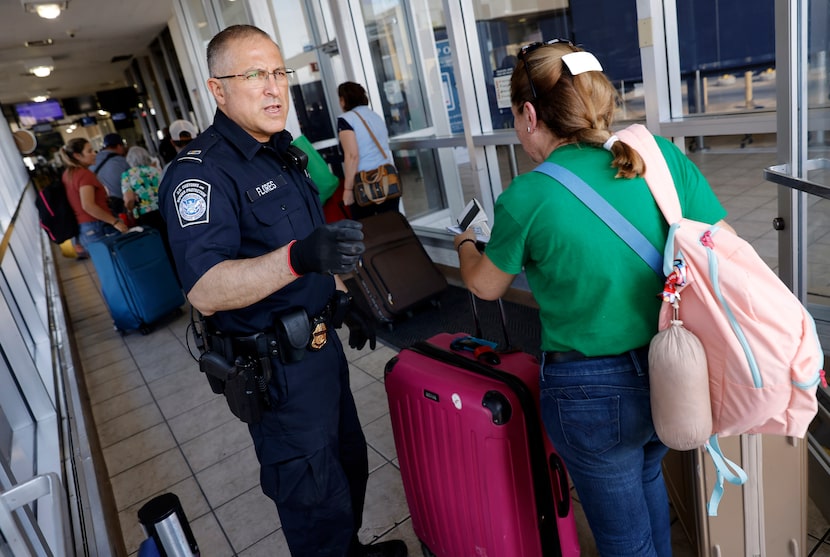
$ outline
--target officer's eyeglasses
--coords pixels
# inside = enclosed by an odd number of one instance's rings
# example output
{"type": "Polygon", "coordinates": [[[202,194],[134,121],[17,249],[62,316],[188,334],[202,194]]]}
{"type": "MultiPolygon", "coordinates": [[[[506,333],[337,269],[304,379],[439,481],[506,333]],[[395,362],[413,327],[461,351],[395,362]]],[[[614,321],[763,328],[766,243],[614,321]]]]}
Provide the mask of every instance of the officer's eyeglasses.
{"type": "Polygon", "coordinates": [[[280,68],[270,72],[258,69],[251,70],[241,74],[233,74],[222,76],[215,76],[215,79],[222,79],[239,78],[247,85],[254,88],[258,88],[265,87],[270,77],[274,77],[277,84],[281,84],[291,82],[295,73],[294,69],[280,68]]]}
{"type": "Polygon", "coordinates": [[[523,46],[518,53],[518,59],[524,62],[524,66],[526,71],[533,99],[535,101],[538,97],[526,58],[529,54],[542,47],[562,43],[573,46],[572,42],[566,39],[556,38],[541,42],[536,42],[523,46]]]}

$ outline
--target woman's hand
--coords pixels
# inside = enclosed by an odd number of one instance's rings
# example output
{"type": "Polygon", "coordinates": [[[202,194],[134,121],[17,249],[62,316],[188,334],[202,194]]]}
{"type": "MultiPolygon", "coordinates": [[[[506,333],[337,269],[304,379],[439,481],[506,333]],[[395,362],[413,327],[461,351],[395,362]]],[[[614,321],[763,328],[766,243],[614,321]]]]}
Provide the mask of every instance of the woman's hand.
{"type": "Polygon", "coordinates": [[[457,252],[461,243],[462,242],[469,239],[474,243],[476,242],[476,236],[475,232],[472,228],[468,228],[468,229],[461,233],[455,236],[454,241],[454,246],[457,252]]]}
{"type": "Polygon", "coordinates": [[[352,189],[344,189],[343,196],[343,204],[346,206],[350,206],[355,203],[354,190],[352,189]]]}
{"type": "Polygon", "coordinates": [[[459,267],[462,280],[467,288],[478,297],[485,300],[494,300],[504,295],[516,276],[502,271],[492,263],[486,254],[479,252],[476,242],[476,235],[474,230],[470,228],[454,237],[454,243],[459,259],[459,267]]]}
{"type": "Polygon", "coordinates": [[[127,225],[122,221],[119,218],[117,221],[113,223],[113,227],[117,230],[122,233],[127,233],[128,229],[127,225]]]}
{"type": "Polygon", "coordinates": [[[131,189],[123,193],[123,197],[126,209],[131,212],[135,207],[137,203],[137,196],[131,189]]]}

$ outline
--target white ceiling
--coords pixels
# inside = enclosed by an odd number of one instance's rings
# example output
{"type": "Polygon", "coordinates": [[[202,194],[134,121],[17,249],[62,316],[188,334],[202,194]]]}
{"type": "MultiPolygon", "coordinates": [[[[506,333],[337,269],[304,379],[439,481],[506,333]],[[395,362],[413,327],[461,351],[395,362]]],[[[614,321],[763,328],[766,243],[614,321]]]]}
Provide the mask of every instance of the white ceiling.
{"type": "Polygon", "coordinates": [[[67,10],[54,20],[47,20],[25,10],[21,0],[0,0],[0,103],[5,105],[29,101],[34,96],[48,91],[51,97],[59,99],[127,86],[124,71],[129,65],[131,57],[142,55],[171,19],[173,11],[172,0],[69,0],[67,10]],[[38,78],[27,72],[26,61],[50,56],[54,61],[54,70],[48,78],[38,78]],[[25,42],[41,41],[52,38],[53,45],[26,47],[25,42]],[[122,61],[112,62],[113,57],[125,57],[122,61]]]}

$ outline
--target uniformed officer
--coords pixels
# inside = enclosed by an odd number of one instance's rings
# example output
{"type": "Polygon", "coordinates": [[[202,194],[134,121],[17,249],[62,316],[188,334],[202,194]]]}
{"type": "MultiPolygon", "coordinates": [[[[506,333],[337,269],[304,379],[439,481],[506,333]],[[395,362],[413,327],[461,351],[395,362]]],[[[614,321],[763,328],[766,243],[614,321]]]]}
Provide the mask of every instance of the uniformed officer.
{"type": "MultiPolygon", "coordinates": [[[[161,183],[160,206],[166,220],[177,269],[190,303],[204,316],[208,345],[223,356],[202,368],[211,374],[214,389],[224,390],[231,410],[248,422],[261,468],[261,489],[275,501],[292,556],[406,556],[406,545],[400,540],[365,546],[358,542],[368,474],[367,448],[349,386],[347,362],[338,336],[330,331],[332,315],[345,301],[345,287],[336,274],[352,270],[363,250],[361,225],[353,220],[326,225],[317,192],[295,152],[290,149],[291,135],[284,128],[289,105],[289,76],[279,48],[267,34],[254,26],[234,25],[217,34],[207,47],[208,86],[218,105],[213,124],[181,151],[161,183]],[[255,378],[243,389],[233,390],[238,377],[255,378]],[[251,392],[259,405],[249,405],[251,392]]],[[[344,320],[350,330],[349,345],[360,349],[368,342],[375,348],[374,328],[362,313],[350,307],[344,320]]]]}

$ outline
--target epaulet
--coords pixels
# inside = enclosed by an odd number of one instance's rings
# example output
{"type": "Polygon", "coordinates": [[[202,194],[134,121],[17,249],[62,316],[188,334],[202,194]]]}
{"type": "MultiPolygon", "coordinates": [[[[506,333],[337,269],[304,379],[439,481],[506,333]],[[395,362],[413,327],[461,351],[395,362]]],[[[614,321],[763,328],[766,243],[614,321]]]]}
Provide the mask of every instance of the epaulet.
{"type": "Polygon", "coordinates": [[[220,136],[217,132],[207,131],[198,136],[185,147],[175,159],[180,162],[189,162],[201,164],[207,155],[208,151],[219,141],[220,136]]]}

